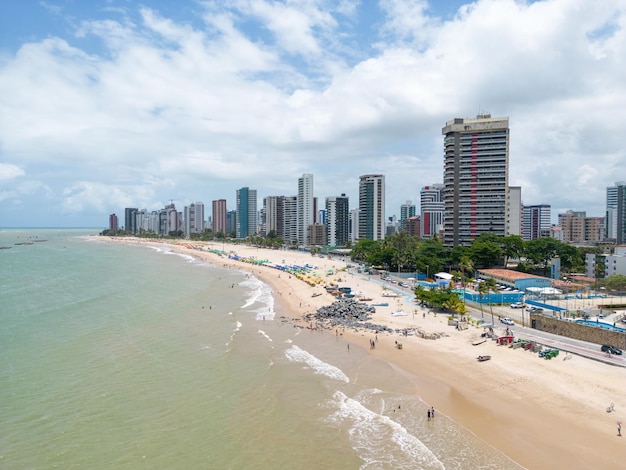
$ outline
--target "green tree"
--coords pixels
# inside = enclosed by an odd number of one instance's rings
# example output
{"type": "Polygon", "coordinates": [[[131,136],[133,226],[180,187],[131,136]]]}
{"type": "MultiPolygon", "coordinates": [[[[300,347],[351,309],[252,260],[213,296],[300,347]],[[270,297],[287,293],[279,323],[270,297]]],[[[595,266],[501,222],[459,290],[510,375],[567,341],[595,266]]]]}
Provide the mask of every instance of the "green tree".
{"type": "Polygon", "coordinates": [[[493,308],[491,298],[491,292],[496,292],[498,289],[497,284],[493,278],[488,278],[482,283],[480,284],[484,284],[487,291],[488,297],[488,304],[489,304],[492,321],[492,325],[494,325],[494,319],[493,308]]]}
{"type": "Polygon", "coordinates": [[[415,258],[416,268],[421,272],[429,273],[431,277],[434,274],[442,270],[443,266],[449,265],[448,264],[450,257],[451,250],[443,246],[442,241],[437,238],[433,238],[429,239],[423,240],[419,243],[415,258]]]}
{"type": "Polygon", "coordinates": [[[359,239],[355,244],[351,251],[351,259],[355,261],[368,262],[370,257],[381,250],[380,243],[376,241],[367,239],[359,239]]]}
{"type": "Polygon", "coordinates": [[[471,276],[474,272],[474,263],[470,256],[464,255],[460,260],[459,264],[459,268],[461,272],[462,272],[464,277],[467,277],[468,272],[471,276]]]}
{"type": "Polygon", "coordinates": [[[469,251],[471,258],[475,264],[484,268],[488,268],[497,265],[502,256],[502,249],[499,242],[494,241],[487,238],[479,238],[475,239],[469,251]]]}
{"type": "Polygon", "coordinates": [[[604,283],[606,288],[611,291],[626,291],[626,276],[622,275],[613,275],[606,278],[604,283]]]}
{"type": "Polygon", "coordinates": [[[594,268],[594,275],[596,283],[596,290],[598,290],[598,282],[600,278],[604,277],[605,272],[605,268],[606,268],[604,260],[597,260],[597,261],[594,268]]]}
{"type": "Polygon", "coordinates": [[[568,244],[560,243],[557,253],[561,260],[561,267],[563,271],[570,272],[577,272],[584,271],[584,257],[581,251],[576,247],[568,244]]]}
{"type": "Polygon", "coordinates": [[[517,235],[509,235],[502,238],[502,252],[504,256],[504,266],[506,267],[510,258],[514,258],[518,259],[522,255],[524,251],[524,242],[521,236],[517,235]]]}
{"type": "Polygon", "coordinates": [[[417,237],[409,236],[407,232],[403,230],[398,233],[386,237],[382,243],[382,250],[387,253],[386,258],[390,257],[389,264],[389,269],[396,271],[414,271],[415,265],[415,255],[419,246],[419,240],[417,237]]]}
{"type": "Polygon", "coordinates": [[[444,302],[444,307],[449,310],[458,313],[462,315],[466,315],[466,309],[465,305],[461,300],[456,293],[452,292],[451,291],[444,302]]]}
{"type": "Polygon", "coordinates": [[[548,267],[552,259],[560,253],[566,251],[562,242],[552,238],[540,238],[528,241],[525,245],[525,256],[536,265],[542,268],[544,276],[547,275],[548,267]]]}
{"type": "Polygon", "coordinates": [[[481,319],[484,319],[483,300],[484,296],[489,292],[489,288],[487,287],[486,282],[480,282],[478,285],[478,291],[480,299],[480,303],[481,319]]]}
{"type": "Polygon", "coordinates": [[[423,286],[422,285],[418,285],[415,289],[415,295],[416,299],[422,307],[426,302],[427,304],[429,297],[429,293],[430,291],[423,286]]]}

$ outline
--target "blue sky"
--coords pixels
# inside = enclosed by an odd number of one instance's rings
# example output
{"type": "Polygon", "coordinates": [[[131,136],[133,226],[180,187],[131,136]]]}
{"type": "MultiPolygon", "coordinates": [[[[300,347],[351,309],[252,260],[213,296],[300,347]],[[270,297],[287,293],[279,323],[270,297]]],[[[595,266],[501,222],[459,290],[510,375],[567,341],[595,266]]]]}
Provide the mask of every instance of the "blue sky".
{"type": "Polygon", "coordinates": [[[552,204],[553,217],[566,210],[586,210],[589,216],[604,216],[606,187],[626,179],[626,147],[623,128],[626,116],[626,1],[547,0],[543,1],[481,0],[474,2],[317,0],[147,1],[24,0],[0,2],[0,227],[31,226],[106,226],[110,212],[122,215],[124,207],[159,209],[172,199],[180,210],[191,202],[225,198],[233,210],[236,189],[247,185],[258,190],[259,204],[265,195],[296,195],[299,175],[314,173],[315,194],[320,200],[346,192],[355,208],[359,174],[384,173],[387,179],[387,215],[397,214],[408,199],[418,204],[420,188],[443,180],[442,128],[447,120],[484,113],[509,117],[511,130],[509,184],[521,186],[524,204],[552,204]]]}

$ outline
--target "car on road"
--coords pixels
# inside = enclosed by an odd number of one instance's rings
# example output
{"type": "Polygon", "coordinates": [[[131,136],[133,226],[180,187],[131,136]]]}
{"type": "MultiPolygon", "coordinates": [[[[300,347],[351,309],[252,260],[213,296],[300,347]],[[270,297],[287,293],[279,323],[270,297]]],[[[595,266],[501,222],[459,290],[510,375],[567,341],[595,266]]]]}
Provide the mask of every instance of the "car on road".
{"type": "Polygon", "coordinates": [[[523,308],[524,306],[522,302],[515,302],[510,305],[510,307],[515,309],[518,308],[523,308]]]}
{"type": "Polygon", "coordinates": [[[534,306],[527,306],[526,309],[528,312],[535,313],[543,312],[543,308],[534,306]]]}
{"type": "Polygon", "coordinates": [[[601,346],[601,351],[603,352],[607,352],[611,354],[618,355],[622,355],[622,350],[619,349],[613,346],[605,344],[601,346]]]}
{"type": "Polygon", "coordinates": [[[499,319],[501,322],[507,325],[514,325],[514,321],[507,317],[499,319]]]}

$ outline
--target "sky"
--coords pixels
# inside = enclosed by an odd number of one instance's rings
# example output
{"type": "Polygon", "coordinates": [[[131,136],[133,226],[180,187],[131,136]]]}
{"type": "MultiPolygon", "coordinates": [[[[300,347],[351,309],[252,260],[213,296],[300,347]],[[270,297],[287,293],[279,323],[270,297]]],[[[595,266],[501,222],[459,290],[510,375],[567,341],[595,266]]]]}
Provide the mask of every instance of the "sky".
{"type": "Polygon", "coordinates": [[[305,173],[314,174],[314,192],[321,205],[327,196],[348,195],[351,208],[358,206],[358,176],[373,173],[386,175],[386,216],[400,215],[400,205],[410,200],[419,207],[420,188],[443,180],[443,128],[448,120],[486,114],[510,117],[509,186],[521,186],[523,204],[551,204],[553,221],[566,210],[586,211],[588,216],[605,216],[606,188],[626,179],[626,0],[463,1],[359,0],[160,0],[0,0],[0,227],[108,227],[108,215],[116,212],[122,221],[125,206],[158,211],[172,200],[179,210],[194,202],[203,201],[209,215],[212,200],[226,198],[228,209],[234,211],[236,190],[242,187],[256,189],[260,208],[264,196],[297,194],[297,179],[305,173]]]}

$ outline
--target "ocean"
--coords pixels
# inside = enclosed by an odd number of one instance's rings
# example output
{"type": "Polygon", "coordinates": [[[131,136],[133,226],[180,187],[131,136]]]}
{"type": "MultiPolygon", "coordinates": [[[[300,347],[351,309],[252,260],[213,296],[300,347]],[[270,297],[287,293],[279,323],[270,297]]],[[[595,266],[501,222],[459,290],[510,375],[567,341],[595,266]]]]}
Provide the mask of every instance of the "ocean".
{"type": "Polygon", "coordinates": [[[426,421],[427,404],[414,394],[412,383],[388,364],[371,358],[366,351],[353,345],[348,351],[345,341],[333,333],[299,329],[275,311],[271,288],[245,272],[227,269],[167,250],[99,241],[96,230],[62,229],[1,229],[0,238],[0,268],[0,468],[15,469],[84,468],[221,469],[517,469],[521,467],[445,415],[426,421]]]}

